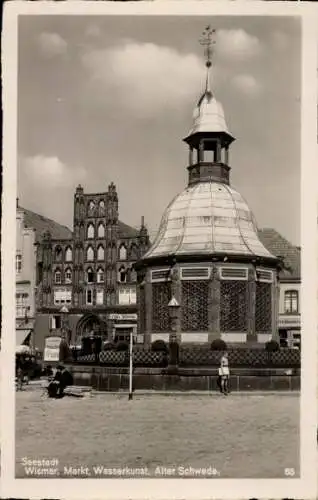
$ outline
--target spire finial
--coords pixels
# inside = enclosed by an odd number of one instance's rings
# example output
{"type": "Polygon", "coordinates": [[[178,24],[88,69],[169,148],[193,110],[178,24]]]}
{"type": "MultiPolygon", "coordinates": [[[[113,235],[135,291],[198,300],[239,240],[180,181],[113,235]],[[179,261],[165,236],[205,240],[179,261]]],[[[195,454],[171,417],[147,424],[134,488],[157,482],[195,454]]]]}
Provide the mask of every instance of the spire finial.
{"type": "Polygon", "coordinates": [[[204,52],[206,59],[205,65],[207,69],[206,83],[206,87],[205,91],[211,94],[210,85],[210,69],[212,65],[212,59],[214,51],[214,46],[216,42],[215,37],[216,30],[212,29],[210,25],[208,25],[203,32],[199,41],[201,45],[205,48],[204,52]]]}

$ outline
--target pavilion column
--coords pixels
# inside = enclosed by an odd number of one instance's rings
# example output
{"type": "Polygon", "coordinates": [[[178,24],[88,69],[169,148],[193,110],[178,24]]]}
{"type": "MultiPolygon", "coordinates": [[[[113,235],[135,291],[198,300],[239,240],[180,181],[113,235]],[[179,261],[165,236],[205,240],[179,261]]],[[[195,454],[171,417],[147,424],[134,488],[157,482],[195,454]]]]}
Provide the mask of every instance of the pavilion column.
{"type": "Polygon", "coordinates": [[[229,150],[228,145],[225,149],[225,159],[224,163],[227,165],[229,165],[229,150]]]}
{"type": "Polygon", "coordinates": [[[145,277],[144,291],[145,295],[145,322],[144,345],[150,345],[151,343],[152,319],[152,289],[151,276],[151,272],[152,271],[148,270],[145,277]]]}
{"type": "Polygon", "coordinates": [[[202,140],[201,140],[199,144],[198,157],[198,162],[203,162],[204,160],[204,144],[202,140]]]}
{"type": "Polygon", "coordinates": [[[221,294],[221,290],[220,281],[218,273],[218,268],[215,264],[211,271],[211,277],[209,283],[208,309],[208,320],[209,324],[208,329],[209,330],[208,339],[209,344],[215,339],[220,338],[220,312],[221,294]]]}
{"type": "Polygon", "coordinates": [[[221,145],[220,141],[217,141],[216,148],[216,157],[215,161],[219,163],[220,161],[221,163],[221,145]]]}
{"type": "Polygon", "coordinates": [[[247,341],[251,341],[253,342],[257,341],[255,329],[255,318],[256,296],[256,274],[254,268],[249,268],[248,271],[247,294],[247,341]]]}
{"type": "Polygon", "coordinates": [[[189,150],[189,164],[190,166],[193,165],[193,147],[190,147],[189,150]]]}

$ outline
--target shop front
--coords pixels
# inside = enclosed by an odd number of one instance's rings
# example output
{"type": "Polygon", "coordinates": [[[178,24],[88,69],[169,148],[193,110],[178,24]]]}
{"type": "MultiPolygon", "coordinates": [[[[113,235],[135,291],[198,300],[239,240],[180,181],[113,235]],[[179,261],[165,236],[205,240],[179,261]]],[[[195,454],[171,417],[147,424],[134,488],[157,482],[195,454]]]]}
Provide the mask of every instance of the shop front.
{"type": "Polygon", "coordinates": [[[300,349],[301,343],[301,319],[300,314],[290,315],[284,314],[280,314],[278,321],[279,335],[280,343],[281,347],[284,347],[300,349]]]}

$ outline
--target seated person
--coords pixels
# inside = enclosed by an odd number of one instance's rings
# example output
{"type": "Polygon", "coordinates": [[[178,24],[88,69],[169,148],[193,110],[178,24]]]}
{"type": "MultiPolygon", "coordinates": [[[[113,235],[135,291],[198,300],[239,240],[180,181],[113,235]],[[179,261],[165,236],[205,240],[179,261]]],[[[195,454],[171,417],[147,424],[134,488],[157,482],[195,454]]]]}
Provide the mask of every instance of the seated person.
{"type": "Polygon", "coordinates": [[[65,368],[61,365],[58,365],[57,368],[56,373],[52,381],[49,383],[48,390],[49,397],[62,398],[64,395],[64,391],[66,387],[73,384],[73,377],[71,373],[65,368]]]}

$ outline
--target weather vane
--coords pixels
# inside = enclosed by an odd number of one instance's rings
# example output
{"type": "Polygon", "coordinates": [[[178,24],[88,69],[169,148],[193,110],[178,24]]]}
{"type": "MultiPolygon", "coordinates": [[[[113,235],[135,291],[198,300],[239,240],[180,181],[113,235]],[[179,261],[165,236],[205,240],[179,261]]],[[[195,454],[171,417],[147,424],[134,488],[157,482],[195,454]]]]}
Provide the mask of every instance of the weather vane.
{"type": "Polygon", "coordinates": [[[201,45],[205,47],[205,55],[207,59],[206,64],[207,67],[209,68],[212,64],[213,48],[216,42],[215,39],[216,30],[212,29],[210,25],[208,25],[203,32],[199,41],[201,45]]]}

